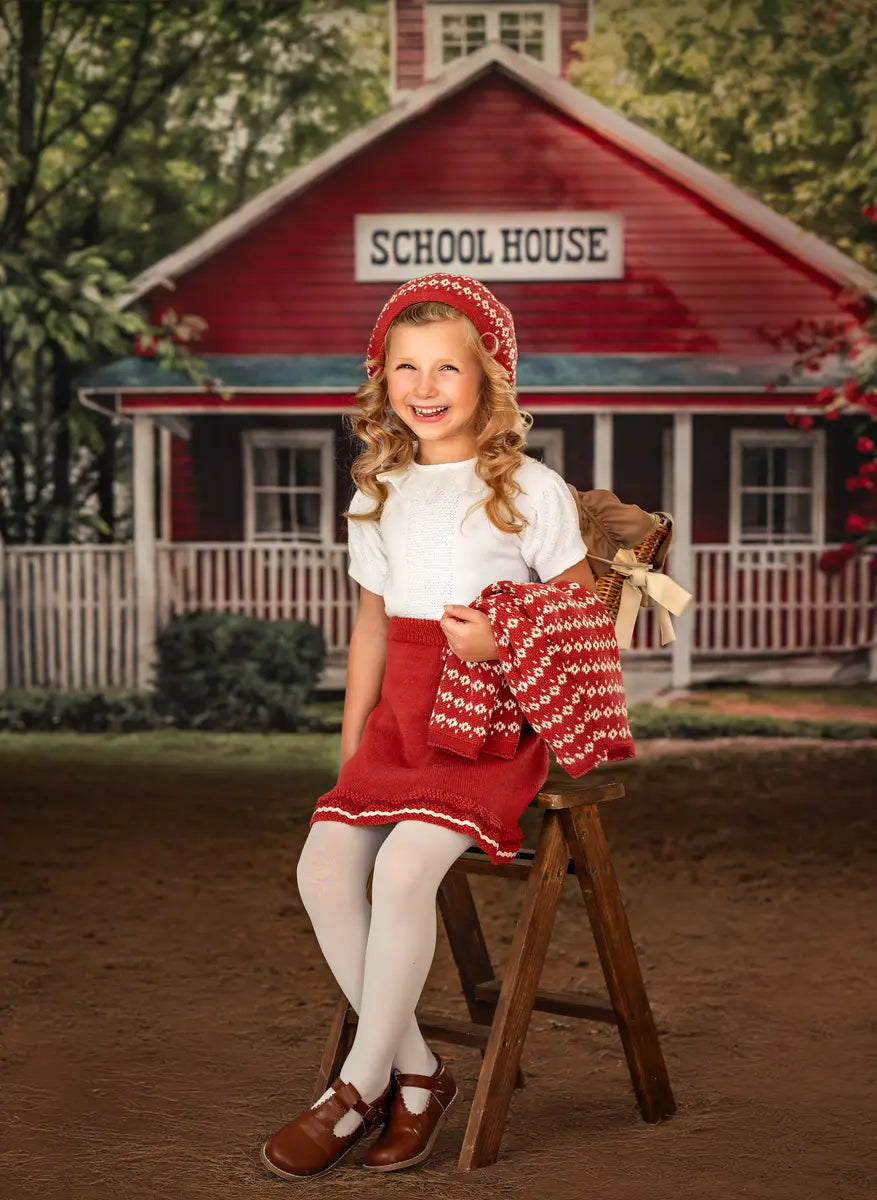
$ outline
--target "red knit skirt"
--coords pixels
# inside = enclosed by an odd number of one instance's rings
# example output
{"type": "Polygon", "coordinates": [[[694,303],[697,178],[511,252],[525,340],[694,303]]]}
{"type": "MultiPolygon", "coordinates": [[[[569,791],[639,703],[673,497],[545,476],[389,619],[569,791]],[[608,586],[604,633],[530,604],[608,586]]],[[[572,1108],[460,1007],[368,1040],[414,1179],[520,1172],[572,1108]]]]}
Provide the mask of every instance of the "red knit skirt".
{"type": "Polygon", "coordinates": [[[389,618],[386,664],[379,701],[367,718],[359,747],[341,768],[335,788],[319,797],[311,821],[332,820],[357,825],[374,825],[409,820],[429,822],[468,834],[495,864],[513,858],[523,841],[518,819],[544,783],[549,770],[548,746],[525,720],[514,758],[506,759],[482,752],[473,759],[427,745],[427,730],[438,687],[446,639],[439,621],[404,617],[389,618]]]}

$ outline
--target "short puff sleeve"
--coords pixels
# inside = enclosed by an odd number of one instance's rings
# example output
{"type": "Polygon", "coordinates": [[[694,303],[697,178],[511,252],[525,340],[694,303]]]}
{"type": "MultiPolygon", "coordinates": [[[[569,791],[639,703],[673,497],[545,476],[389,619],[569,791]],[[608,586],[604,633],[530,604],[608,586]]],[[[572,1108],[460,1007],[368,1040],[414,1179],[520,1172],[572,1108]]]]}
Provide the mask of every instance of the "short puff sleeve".
{"type": "MultiPolygon", "coordinates": [[[[388,566],[379,521],[354,521],[347,519],[348,532],[349,576],[370,591],[382,596],[388,573],[388,566]]],[[[371,511],[376,503],[357,488],[349,507],[349,513],[362,513],[371,511]]]]}
{"type": "Polygon", "coordinates": [[[588,552],[581,534],[578,509],[567,485],[558,473],[549,469],[541,486],[532,496],[532,512],[529,523],[522,535],[521,553],[526,564],[535,570],[541,582],[546,582],[581,561],[588,552]]]}

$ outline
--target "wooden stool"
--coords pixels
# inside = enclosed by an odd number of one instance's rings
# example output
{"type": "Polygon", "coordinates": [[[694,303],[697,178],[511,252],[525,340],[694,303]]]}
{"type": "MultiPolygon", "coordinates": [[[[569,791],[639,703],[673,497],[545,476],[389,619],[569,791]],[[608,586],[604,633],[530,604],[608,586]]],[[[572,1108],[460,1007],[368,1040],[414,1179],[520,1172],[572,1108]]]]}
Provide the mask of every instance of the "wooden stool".
{"type": "MultiPolygon", "coordinates": [[[[521,1086],[520,1061],[532,1010],[617,1024],[640,1112],[645,1121],[654,1123],[674,1112],[676,1107],[599,814],[598,804],[624,796],[623,784],[615,781],[599,782],[589,775],[586,780],[550,779],[531,804],[544,812],[536,850],[521,850],[514,860],[493,866],[481,850],[470,849],[457,860],[440,885],[438,900],[449,944],[458,969],[471,1020],[466,1022],[435,1014],[417,1013],[421,1029],[426,1038],[481,1048],[484,1055],[458,1164],[459,1170],[469,1170],[496,1162],[514,1086],[521,1086]],[[570,872],[578,878],[606,982],[609,1000],[537,990],[565,877],[570,872]],[[524,899],[502,980],[495,976],[467,877],[471,872],[526,881],[524,899]]],[[[313,1097],[318,1098],[334,1079],[349,1048],[356,1017],[343,995],[336,1006],[313,1097]]]]}

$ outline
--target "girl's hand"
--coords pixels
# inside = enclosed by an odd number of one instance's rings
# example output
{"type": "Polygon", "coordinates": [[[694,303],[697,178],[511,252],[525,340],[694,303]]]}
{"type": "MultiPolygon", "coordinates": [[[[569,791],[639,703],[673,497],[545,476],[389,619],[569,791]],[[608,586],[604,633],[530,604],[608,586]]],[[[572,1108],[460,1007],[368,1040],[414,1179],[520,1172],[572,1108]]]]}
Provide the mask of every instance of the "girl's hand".
{"type": "Polygon", "coordinates": [[[482,612],[464,605],[444,605],[444,614],[440,622],[451,651],[462,661],[478,662],[498,660],[499,656],[489,618],[482,612]]]}

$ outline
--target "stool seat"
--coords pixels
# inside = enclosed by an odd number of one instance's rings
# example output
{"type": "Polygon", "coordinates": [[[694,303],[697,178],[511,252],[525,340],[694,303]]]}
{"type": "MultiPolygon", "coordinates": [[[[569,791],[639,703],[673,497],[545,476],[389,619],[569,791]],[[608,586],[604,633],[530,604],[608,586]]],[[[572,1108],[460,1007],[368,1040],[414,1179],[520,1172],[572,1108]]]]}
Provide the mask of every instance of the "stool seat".
{"type": "MultiPolygon", "coordinates": [[[[484,1056],[457,1167],[467,1171],[496,1162],[514,1087],[523,1085],[520,1061],[532,1010],[617,1025],[642,1119],[653,1123],[673,1113],[676,1107],[623,904],[599,816],[599,804],[624,796],[623,784],[596,771],[582,780],[550,776],[530,805],[543,813],[536,848],[520,850],[513,860],[495,865],[477,848],[468,849],[454,863],[439,887],[438,903],[468,1009],[470,1021],[421,1011],[416,1015],[424,1037],[480,1049],[484,1056]],[[539,990],[538,986],[564,881],[569,874],[577,877],[600,959],[608,996],[539,990]],[[508,957],[501,978],[494,971],[468,879],[471,873],[526,882],[524,896],[508,957]]],[[[349,1047],[357,1016],[342,995],[334,1013],[315,1089],[315,1099],[324,1092],[337,1073],[349,1047]]]]}

